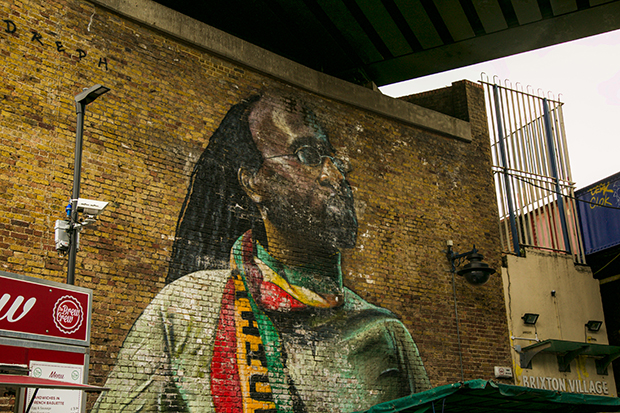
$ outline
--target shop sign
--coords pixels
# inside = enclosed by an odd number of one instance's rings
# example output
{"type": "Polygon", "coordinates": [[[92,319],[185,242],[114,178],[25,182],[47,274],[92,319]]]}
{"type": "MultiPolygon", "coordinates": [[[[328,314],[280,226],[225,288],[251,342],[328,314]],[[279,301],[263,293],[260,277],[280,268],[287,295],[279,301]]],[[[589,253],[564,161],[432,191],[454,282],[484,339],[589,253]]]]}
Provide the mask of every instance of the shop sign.
{"type": "Polygon", "coordinates": [[[54,283],[45,284],[37,280],[21,279],[0,274],[0,335],[21,337],[25,334],[29,336],[43,336],[47,338],[56,338],[78,340],[87,346],[89,339],[90,295],[86,292],[79,291],[75,289],[63,288],[62,284],[54,283]]]}
{"type": "Polygon", "coordinates": [[[530,376],[522,375],[521,380],[523,386],[538,389],[550,390],[575,393],[599,395],[609,395],[609,386],[607,382],[600,380],[586,380],[550,377],[530,376]]]}
{"type": "MultiPolygon", "coordinates": [[[[76,413],[81,410],[82,398],[82,391],[78,390],[46,389],[38,389],[30,411],[34,413],[40,412],[51,413],[76,413]]],[[[31,376],[77,384],[83,383],[84,366],[60,363],[54,363],[38,361],[31,361],[29,366],[31,376]]],[[[34,395],[34,389],[28,389],[26,400],[30,401],[34,395]]]]}

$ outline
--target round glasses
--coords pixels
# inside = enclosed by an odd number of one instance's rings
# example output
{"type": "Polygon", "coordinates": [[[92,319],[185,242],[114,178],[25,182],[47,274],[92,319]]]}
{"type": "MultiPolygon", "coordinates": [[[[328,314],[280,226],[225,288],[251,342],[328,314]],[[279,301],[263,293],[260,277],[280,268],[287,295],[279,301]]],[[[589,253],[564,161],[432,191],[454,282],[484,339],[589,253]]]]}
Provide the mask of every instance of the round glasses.
{"type": "Polygon", "coordinates": [[[281,157],[295,156],[298,158],[299,162],[305,165],[314,167],[322,165],[325,158],[329,158],[337,169],[343,173],[347,173],[350,169],[348,163],[341,159],[330,155],[323,155],[314,146],[301,146],[292,154],[288,154],[278,155],[266,158],[264,159],[271,159],[281,157]]]}

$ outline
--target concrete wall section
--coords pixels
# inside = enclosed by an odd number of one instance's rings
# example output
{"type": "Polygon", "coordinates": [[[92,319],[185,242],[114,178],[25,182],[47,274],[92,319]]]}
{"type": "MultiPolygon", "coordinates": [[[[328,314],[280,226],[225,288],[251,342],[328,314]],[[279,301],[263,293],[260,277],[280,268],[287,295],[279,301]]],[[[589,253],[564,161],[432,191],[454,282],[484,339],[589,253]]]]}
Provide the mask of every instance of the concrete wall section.
{"type": "Polygon", "coordinates": [[[460,139],[469,140],[471,136],[469,125],[457,119],[444,116],[442,114],[400,102],[372,91],[310,69],[274,54],[149,0],[95,0],[94,3],[155,29],[160,30],[182,41],[187,42],[239,65],[255,70],[311,92],[390,117],[460,139]]]}
{"type": "MultiPolygon", "coordinates": [[[[607,375],[598,375],[593,357],[581,356],[571,363],[570,372],[559,372],[556,354],[539,353],[532,361],[532,369],[523,369],[519,367],[520,354],[514,348],[523,348],[549,339],[606,345],[608,343],[606,327],[604,323],[599,332],[588,331],[584,324],[591,320],[604,321],[604,316],[598,280],[594,279],[589,267],[575,265],[569,255],[527,249],[525,257],[507,256],[507,267],[502,268],[502,273],[511,338],[515,360],[516,384],[540,388],[541,383],[548,378],[556,383],[563,383],[569,387],[566,391],[581,393],[590,393],[590,380],[597,389],[594,394],[616,395],[616,388],[612,370],[610,365],[607,375]],[[535,325],[525,325],[522,318],[525,313],[533,313],[541,315],[535,325]],[[587,379],[587,384],[576,382],[587,379]],[[603,393],[603,385],[608,391],[603,393]]],[[[547,389],[557,390],[551,386],[547,389]]]]}

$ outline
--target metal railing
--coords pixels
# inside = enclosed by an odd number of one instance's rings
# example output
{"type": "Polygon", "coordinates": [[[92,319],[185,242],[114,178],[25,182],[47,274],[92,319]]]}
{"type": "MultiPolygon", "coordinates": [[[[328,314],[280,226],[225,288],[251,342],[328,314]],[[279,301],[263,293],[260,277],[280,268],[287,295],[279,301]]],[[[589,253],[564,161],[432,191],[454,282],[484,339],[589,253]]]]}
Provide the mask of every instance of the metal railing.
{"type": "Polygon", "coordinates": [[[507,252],[521,255],[523,246],[568,253],[574,257],[575,262],[584,263],[585,259],[583,244],[580,232],[567,146],[561,102],[538,92],[530,91],[530,85],[525,91],[516,84],[515,88],[506,80],[503,86],[494,79],[492,84],[483,73],[481,82],[484,87],[491,140],[494,174],[500,218],[500,229],[502,249],[507,252]]]}

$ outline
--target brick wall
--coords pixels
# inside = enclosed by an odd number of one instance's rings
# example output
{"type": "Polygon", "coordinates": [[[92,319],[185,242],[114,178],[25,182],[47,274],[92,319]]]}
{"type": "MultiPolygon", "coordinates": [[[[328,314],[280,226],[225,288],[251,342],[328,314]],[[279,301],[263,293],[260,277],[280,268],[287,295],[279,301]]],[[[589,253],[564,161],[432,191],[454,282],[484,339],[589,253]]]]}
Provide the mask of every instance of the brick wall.
{"type": "MultiPolygon", "coordinates": [[[[457,82],[450,88],[406,98],[410,101],[471,122],[472,142],[464,142],[406,125],[372,113],[303,92],[192,47],[84,1],[6,1],[0,4],[0,69],[4,78],[0,85],[0,270],[63,282],[66,278],[66,259],[54,251],[54,221],[62,218],[72,188],[75,115],[73,96],[98,82],[113,90],[86,108],[81,197],[111,202],[97,224],[83,231],[77,260],[76,284],[94,290],[90,384],[104,384],[118,357],[120,349],[132,325],[165,284],[179,216],[194,166],[230,107],[251,95],[273,90],[295,94],[312,106],[337,153],[353,166],[347,178],[352,188],[359,225],[356,247],[343,251],[343,283],[367,302],[392,311],[413,336],[432,387],[460,380],[461,376],[449,262],[445,259],[446,240],[453,239],[458,252],[469,250],[474,243],[492,266],[499,269],[498,229],[482,88],[469,82],[457,82]]],[[[484,287],[474,287],[457,278],[457,295],[465,379],[492,378],[494,365],[511,365],[500,277],[494,276],[484,287]]],[[[324,397],[323,408],[330,409],[331,398],[324,397]]]]}

